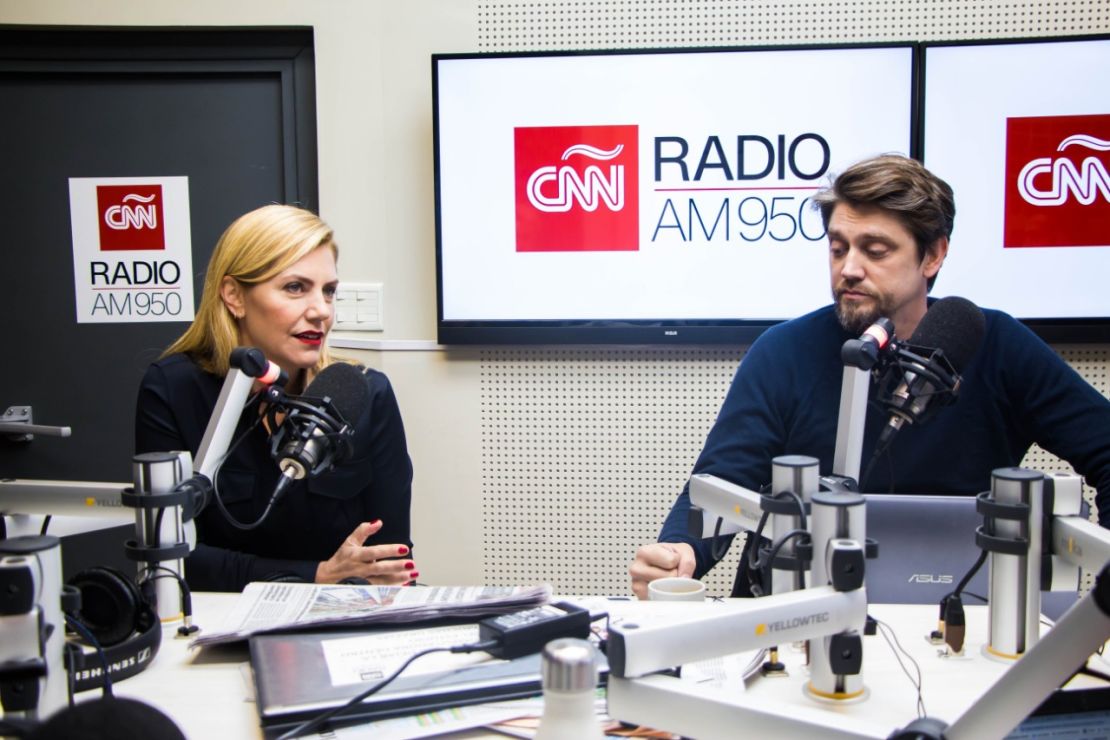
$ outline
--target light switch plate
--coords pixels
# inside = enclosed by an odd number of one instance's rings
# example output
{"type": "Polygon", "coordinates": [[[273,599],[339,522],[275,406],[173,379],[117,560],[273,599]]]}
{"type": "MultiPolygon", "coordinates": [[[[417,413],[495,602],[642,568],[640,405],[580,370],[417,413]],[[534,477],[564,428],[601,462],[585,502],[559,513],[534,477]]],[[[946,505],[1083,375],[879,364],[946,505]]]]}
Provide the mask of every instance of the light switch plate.
{"type": "Polygon", "coordinates": [[[353,283],[341,282],[338,287],[335,302],[336,319],[333,328],[342,331],[383,331],[383,297],[384,287],[382,283],[353,283]]]}

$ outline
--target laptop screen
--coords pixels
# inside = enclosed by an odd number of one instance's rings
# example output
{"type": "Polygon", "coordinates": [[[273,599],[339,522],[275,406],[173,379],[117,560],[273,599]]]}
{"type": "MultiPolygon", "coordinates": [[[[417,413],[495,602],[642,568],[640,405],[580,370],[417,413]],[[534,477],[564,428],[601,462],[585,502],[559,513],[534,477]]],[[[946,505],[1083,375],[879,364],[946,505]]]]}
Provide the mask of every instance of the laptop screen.
{"type": "MultiPolygon", "coordinates": [[[[873,603],[905,603],[938,604],[943,597],[952,592],[980,555],[980,550],[975,541],[975,529],[982,523],[974,496],[905,494],[867,494],[867,537],[878,542],[878,557],[866,562],[866,582],[869,601],[873,603]]],[[[1051,618],[1058,618],[1077,598],[1077,592],[1042,593],[1042,611],[1051,618]]],[[[964,589],[965,594],[987,598],[989,560],[980,569],[964,589]]]]}
{"type": "Polygon", "coordinates": [[[1075,690],[1058,690],[1051,695],[1011,733],[1007,736],[1008,740],[1038,740],[1050,738],[1054,740],[1090,740],[1110,737],[1110,686],[1075,690]]]}

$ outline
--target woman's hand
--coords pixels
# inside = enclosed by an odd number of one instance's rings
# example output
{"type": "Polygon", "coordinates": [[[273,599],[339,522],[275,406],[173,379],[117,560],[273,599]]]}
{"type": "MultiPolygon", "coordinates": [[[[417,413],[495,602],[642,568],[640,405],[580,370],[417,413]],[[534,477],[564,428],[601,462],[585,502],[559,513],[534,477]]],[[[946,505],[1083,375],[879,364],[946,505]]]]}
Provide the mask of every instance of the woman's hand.
{"type": "Polygon", "coordinates": [[[419,575],[412,560],[404,559],[411,552],[406,544],[389,544],[369,546],[364,545],[365,540],[380,530],[383,525],[381,520],[361,523],[343,542],[332,557],[318,565],[315,583],[336,583],[346,578],[356,577],[365,579],[374,585],[403,585],[416,580],[419,575]]]}

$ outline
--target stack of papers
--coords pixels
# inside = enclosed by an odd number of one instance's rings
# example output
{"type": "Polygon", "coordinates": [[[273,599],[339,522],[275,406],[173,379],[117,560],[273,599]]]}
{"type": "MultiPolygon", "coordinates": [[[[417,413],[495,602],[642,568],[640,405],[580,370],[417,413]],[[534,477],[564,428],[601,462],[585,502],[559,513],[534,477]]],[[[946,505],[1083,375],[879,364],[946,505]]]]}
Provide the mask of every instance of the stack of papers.
{"type": "Polygon", "coordinates": [[[234,608],[220,628],[197,636],[189,645],[203,646],[242,641],[256,634],[316,629],[325,627],[403,624],[446,618],[474,619],[513,612],[547,603],[551,598],[551,587],[547,584],[527,587],[467,587],[327,585],[259,582],[248,584],[234,608]]]}

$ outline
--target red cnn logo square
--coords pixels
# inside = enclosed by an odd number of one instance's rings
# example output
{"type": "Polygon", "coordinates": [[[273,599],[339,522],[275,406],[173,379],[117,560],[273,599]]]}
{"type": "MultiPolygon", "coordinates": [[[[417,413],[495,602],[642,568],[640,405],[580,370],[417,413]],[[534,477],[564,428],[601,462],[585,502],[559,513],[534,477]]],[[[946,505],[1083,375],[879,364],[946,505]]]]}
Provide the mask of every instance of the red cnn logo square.
{"type": "Polygon", "coordinates": [[[613,125],[608,126],[524,127],[514,129],[515,153],[516,248],[518,252],[556,251],[636,251],[639,247],[638,184],[638,125],[613,125]]]}
{"type": "Polygon", "coordinates": [[[98,221],[101,251],[150,250],[165,250],[162,190],[161,184],[146,185],[97,185],[98,221]]]}
{"type": "Polygon", "coordinates": [[[1007,118],[1004,247],[1065,247],[1110,245],[1110,115],[1090,115],[1007,118]]]}

